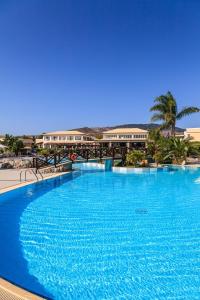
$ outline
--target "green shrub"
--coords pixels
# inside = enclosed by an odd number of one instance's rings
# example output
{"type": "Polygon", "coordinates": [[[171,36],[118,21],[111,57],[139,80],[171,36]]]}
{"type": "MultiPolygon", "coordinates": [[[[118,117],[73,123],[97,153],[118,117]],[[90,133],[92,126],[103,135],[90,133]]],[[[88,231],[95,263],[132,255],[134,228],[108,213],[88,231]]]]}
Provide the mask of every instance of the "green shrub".
{"type": "Polygon", "coordinates": [[[38,148],[38,152],[37,150],[38,154],[45,156],[45,155],[49,155],[50,153],[49,149],[45,148],[40,148],[39,150],[38,148]]]}
{"type": "Polygon", "coordinates": [[[126,164],[129,165],[136,166],[140,166],[140,165],[145,158],[145,156],[144,152],[143,152],[139,150],[134,150],[130,152],[126,155],[126,164]]]}

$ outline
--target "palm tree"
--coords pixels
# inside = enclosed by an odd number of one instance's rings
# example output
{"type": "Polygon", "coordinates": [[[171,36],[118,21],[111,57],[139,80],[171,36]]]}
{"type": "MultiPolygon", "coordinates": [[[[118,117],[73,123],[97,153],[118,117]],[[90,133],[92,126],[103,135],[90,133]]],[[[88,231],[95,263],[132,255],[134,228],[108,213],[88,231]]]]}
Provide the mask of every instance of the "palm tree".
{"type": "Polygon", "coordinates": [[[193,148],[192,144],[190,143],[188,139],[182,140],[176,137],[171,137],[169,140],[170,149],[169,150],[165,158],[171,158],[173,163],[177,164],[181,164],[185,161],[186,161],[187,156],[192,152],[193,148]]]}
{"type": "Polygon", "coordinates": [[[187,116],[193,113],[200,112],[200,109],[196,107],[186,107],[179,111],[178,110],[177,104],[176,100],[171,93],[172,92],[167,92],[167,94],[166,95],[162,95],[156,98],[154,101],[155,104],[151,107],[150,111],[152,111],[157,112],[152,116],[151,120],[154,121],[163,121],[162,125],[159,127],[162,129],[168,129],[171,131],[171,135],[175,137],[175,133],[176,121],[181,119],[185,116],[187,116]]]}

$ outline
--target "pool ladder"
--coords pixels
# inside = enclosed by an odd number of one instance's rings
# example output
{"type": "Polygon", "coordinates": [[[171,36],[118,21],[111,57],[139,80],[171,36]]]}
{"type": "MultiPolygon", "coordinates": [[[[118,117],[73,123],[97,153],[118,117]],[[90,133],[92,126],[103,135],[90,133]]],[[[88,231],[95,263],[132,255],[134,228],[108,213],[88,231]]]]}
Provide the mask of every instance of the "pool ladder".
{"type": "Polygon", "coordinates": [[[22,170],[20,173],[20,182],[22,182],[22,176],[24,172],[24,181],[27,181],[27,172],[29,172],[29,174],[33,174],[37,180],[37,181],[39,180],[39,176],[37,175],[41,175],[40,176],[43,181],[43,177],[44,178],[42,174],[39,170],[35,171],[33,169],[30,169],[26,170],[22,170]]]}

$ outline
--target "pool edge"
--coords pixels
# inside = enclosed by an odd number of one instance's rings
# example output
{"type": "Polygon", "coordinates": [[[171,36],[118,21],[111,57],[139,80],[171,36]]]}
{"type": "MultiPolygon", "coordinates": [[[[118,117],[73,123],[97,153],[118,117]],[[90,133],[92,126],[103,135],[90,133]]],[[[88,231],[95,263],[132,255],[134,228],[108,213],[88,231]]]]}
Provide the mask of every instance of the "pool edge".
{"type": "Polygon", "coordinates": [[[45,298],[43,298],[26,290],[19,287],[0,277],[0,299],[17,300],[45,300],[45,298]]]}
{"type": "Polygon", "coordinates": [[[60,172],[49,176],[42,179],[41,177],[41,179],[29,181],[21,183],[8,187],[1,189],[0,190],[0,195],[13,190],[24,187],[29,185],[34,184],[38,182],[44,181],[54,178],[65,175],[66,174],[72,173],[74,171],[67,171],[65,172],[60,172]]]}

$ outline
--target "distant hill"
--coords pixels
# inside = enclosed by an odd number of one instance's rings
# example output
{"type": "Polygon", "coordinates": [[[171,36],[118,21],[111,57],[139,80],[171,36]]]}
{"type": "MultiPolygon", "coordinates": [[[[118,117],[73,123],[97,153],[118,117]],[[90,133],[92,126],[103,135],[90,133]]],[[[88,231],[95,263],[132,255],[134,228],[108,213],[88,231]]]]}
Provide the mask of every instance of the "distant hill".
{"type": "MultiPolygon", "coordinates": [[[[71,130],[77,130],[87,134],[95,135],[102,134],[102,132],[107,131],[105,130],[110,130],[118,128],[138,128],[146,130],[149,130],[154,129],[159,127],[159,125],[158,124],[150,123],[148,124],[125,124],[113,126],[101,127],[89,127],[75,128],[71,130]]],[[[178,132],[182,132],[185,130],[176,126],[176,131],[178,132]]]]}

